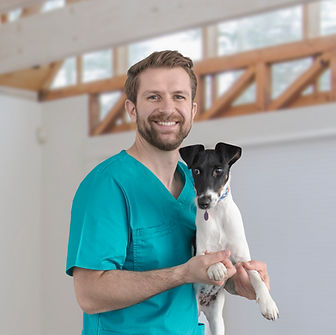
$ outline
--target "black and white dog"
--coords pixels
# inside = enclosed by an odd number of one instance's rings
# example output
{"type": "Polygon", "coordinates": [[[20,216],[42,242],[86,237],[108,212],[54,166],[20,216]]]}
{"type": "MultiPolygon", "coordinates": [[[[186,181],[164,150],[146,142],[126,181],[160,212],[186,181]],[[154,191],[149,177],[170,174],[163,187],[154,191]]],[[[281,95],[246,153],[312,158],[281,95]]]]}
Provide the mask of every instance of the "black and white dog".
{"type": "MultiPolygon", "coordinates": [[[[240,157],[242,151],[240,147],[224,143],[218,143],[214,150],[205,150],[204,145],[194,145],[181,148],[180,155],[192,171],[196,190],[197,208],[196,224],[197,228],[196,239],[196,255],[203,255],[206,251],[211,252],[227,249],[231,252],[230,259],[234,263],[251,261],[249,249],[245,235],[242,218],[239,210],[232,198],[230,187],[230,168],[240,157]]],[[[223,310],[225,299],[223,286],[219,287],[196,283],[195,287],[199,303],[200,309],[205,315],[209,323],[210,328],[213,335],[223,335],[225,331],[224,327],[223,310]]],[[[278,318],[279,311],[268,290],[257,271],[248,271],[249,278],[256,294],[256,300],[259,304],[262,315],[267,319],[274,320],[278,318]]],[[[209,267],[208,272],[209,279],[219,281],[225,280],[227,276],[227,268],[220,262],[209,267]]]]}

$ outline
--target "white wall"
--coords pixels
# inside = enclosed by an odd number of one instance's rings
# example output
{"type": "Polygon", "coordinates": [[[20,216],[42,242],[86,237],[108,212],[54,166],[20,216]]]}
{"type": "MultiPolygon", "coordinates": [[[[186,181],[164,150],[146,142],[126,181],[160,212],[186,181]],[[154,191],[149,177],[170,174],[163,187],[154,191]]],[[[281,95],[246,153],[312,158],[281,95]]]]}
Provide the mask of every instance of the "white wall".
{"type": "Polygon", "coordinates": [[[80,182],[84,178],[85,154],[85,146],[87,139],[87,113],[88,100],[85,96],[42,104],[43,112],[43,122],[49,140],[43,147],[43,154],[42,183],[43,187],[42,208],[42,270],[41,274],[42,286],[42,334],[55,335],[81,334],[82,313],[75,300],[72,279],[65,275],[65,267],[71,207],[74,194],[80,182]]]}
{"type": "Polygon", "coordinates": [[[41,247],[40,243],[41,239],[40,213],[41,207],[40,201],[41,197],[41,149],[36,140],[36,130],[41,124],[41,105],[33,101],[20,98],[7,96],[0,93],[0,155],[1,159],[0,170],[0,262],[1,266],[0,293],[0,334],[18,334],[37,335],[41,334],[40,330],[41,314],[41,247]]]}

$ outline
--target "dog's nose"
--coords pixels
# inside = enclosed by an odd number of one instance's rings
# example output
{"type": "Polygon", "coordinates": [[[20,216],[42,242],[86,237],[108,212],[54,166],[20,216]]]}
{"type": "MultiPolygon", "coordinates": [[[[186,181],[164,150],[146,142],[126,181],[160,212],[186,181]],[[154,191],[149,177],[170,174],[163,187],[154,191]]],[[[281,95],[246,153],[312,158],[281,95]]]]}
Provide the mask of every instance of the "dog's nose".
{"type": "Polygon", "coordinates": [[[204,209],[208,209],[210,207],[211,197],[207,195],[203,195],[198,198],[198,204],[199,208],[204,209]]]}

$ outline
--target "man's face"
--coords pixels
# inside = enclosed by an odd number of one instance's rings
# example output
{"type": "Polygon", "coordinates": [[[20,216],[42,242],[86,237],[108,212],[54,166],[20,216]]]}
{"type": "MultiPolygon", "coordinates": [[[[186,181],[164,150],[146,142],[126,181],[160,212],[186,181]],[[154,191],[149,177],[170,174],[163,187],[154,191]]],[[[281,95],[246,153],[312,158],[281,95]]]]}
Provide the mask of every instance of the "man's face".
{"type": "Polygon", "coordinates": [[[133,108],[130,112],[131,117],[136,119],[138,134],[150,144],[161,150],[170,151],[178,148],[191,129],[192,121],[196,112],[196,104],[192,102],[191,82],[188,73],[182,68],[155,68],[146,70],[139,76],[139,86],[136,107],[132,102],[133,108]]]}

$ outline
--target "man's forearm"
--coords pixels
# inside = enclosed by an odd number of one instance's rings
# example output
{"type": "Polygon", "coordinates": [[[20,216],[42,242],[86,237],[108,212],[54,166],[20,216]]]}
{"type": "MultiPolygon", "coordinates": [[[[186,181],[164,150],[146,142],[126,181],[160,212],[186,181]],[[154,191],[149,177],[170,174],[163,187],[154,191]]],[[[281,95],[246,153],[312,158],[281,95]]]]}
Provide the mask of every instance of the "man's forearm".
{"type": "Polygon", "coordinates": [[[81,268],[75,268],[73,272],[75,289],[78,302],[84,312],[92,314],[115,310],[123,308],[139,303],[167,290],[188,283],[202,283],[210,285],[223,285],[223,282],[218,282],[209,279],[207,269],[213,264],[222,261],[228,270],[228,277],[230,277],[235,273],[235,269],[229,259],[226,251],[220,251],[212,254],[202,255],[193,257],[187,262],[181,265],[169,268],[150,271],[136,272],[132,271],[120,270],[100,271],[81,268]]]}
{"type": "Polygon", "coordinates": [[[170,268],[150,271],[139,272],[121,270],[101,271],[95,271],[77,268],[74,273],[75,281],[75,288],[78,301],[84,312],[92,314],[115,310],[127,307],[138,303],[148,299],[153,296],[175,287],[185,284],[186,280],[183,265],[170,268]]]}

